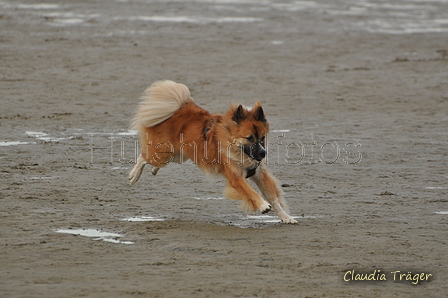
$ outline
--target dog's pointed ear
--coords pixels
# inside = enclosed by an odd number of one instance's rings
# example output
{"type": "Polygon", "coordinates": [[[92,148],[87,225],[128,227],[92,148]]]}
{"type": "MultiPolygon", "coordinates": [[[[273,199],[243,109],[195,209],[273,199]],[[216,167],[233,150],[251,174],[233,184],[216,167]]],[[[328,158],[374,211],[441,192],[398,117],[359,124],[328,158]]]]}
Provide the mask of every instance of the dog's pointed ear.
{"type": "Polygon", "coordinates": [[[233,119],[238,125],[240,122],[244,117],[243,110],[243,106],[241,105],[239,105],[233,117],[233,119]]]}
{"type": "Polygon", "coordinates": [[[265,117],[265,115],[261,105],[259,105],[255,113],[256,120],[264,123],[265,122],[267,121],[265,117]]]}

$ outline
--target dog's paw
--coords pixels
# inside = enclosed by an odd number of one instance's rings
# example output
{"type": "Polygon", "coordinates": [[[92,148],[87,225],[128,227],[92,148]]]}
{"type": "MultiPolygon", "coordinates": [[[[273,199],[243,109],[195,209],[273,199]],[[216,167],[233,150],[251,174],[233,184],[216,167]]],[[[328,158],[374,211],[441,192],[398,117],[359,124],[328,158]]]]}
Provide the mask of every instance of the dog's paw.
{"type": "Polygon", "coordinates": [[[294,219],[290,217],[286,217],[286,218],[281,219],[281,222],[287,224],[298,224],[298,222],[294,219]]]}
{"type": "Polygon", "coordinates": [[[265,203],[261,205],[259,209],[263,215],[264,214],[265,214],[272,210],[272,206],[269,204],[265,202],[263,202],[265,203]]]}
{"type": "Polygon", "coordinates": [[[128,180],[129,178],[129,184],[132,186],[133,185],[138,181],[139,177],[137,177],[134,175],[129,175],[128,180]]]}
{"type": "Polygon", "coordinates": [[[139,168],[135,169],[135,168],[129,173],[128,180],[129,178],[129,183],[131,186],[135,184],[139,179],[142,173],[143,168],[139,168]]]}

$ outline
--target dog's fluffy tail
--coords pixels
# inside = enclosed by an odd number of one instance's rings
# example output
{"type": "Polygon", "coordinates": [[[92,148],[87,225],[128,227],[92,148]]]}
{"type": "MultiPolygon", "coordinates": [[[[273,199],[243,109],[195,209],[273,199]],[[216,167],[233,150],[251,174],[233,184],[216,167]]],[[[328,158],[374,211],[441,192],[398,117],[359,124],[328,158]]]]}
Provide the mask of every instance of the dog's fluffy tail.
{"type": "Polygon", "coordinates": [[[135,117],[132,122],[132,128],[135,129],[142,130],[146,127],[152,127],[157,125],[174,115],[182,106],[185,102],[193,101],[190,94],[188,87],[182,84],[167,80],[165,81],[158,81],[154,83],[148,88],[145,91],[135,117]]]}

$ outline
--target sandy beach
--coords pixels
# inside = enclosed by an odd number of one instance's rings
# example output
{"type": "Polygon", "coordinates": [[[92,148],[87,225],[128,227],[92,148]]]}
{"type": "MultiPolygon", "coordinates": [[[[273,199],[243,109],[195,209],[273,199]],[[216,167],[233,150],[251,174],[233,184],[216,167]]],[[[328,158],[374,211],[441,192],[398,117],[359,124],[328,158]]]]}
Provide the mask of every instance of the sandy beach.
{"type": "Polygon", "coordinates": [[[112,0],[52,1],[1,1],[0,6],[0,281],[0,297],[426,297],[446,297],[448,224],[448,2],[444,1],[257,1],[253,0],[141,1],[112,0]],[[196,103],[213,113],[224,113],[231,102],[249,105],[260,99],[271,127],[267,163],[274,175],[280,180],[291,212],[299,225],[282,225],[273,212],[264,215],[239,211],[239,202],[223,198],[224,179],[209,179],[192,163],[169,165],[153,177],[147,168],[137,185],[129,186],[127,176],[138,152],[138,137],[129,125],[143,91],[153,82],[164,78],[187,84],[196,103]]]}

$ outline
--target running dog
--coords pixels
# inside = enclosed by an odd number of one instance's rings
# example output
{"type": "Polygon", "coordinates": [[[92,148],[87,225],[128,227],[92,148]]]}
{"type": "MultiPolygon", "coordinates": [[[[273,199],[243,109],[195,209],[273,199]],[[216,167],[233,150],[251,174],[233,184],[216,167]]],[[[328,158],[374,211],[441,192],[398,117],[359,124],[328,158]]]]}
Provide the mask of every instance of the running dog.
{"type": "Polygon", "coordinates": [[[184,162],[190,158],[204,172],[215,175],[223,175],[227,180],[227,186],[224,192],[226,198],[242,201],[241,209],[249,211],[269,212],[272,208],[283,223],[294,224],[298,222],[287,213],[287,208],[279,182],[268,170],[263,160],[266,156],[266,140],[269,128],[261,103],[257,101],[252,109],[239,105],[231,105],[225,115],[213,115],[204,109],[196,105],[191,97],[189,89],[185,85],[171,81],[159,81],[152,84],[145,92],[133,121],[133,127],[139,131],[140,143],[140,152],[135,165],[129,175],[131,186],[138,181],[146,164],[152,165],[152,174],[156,175],[160,168],[164,167],[171,162],[184,162]],[[265,200],[248,184],[247,178],[252,179],[258,187],[265,200]]]}

